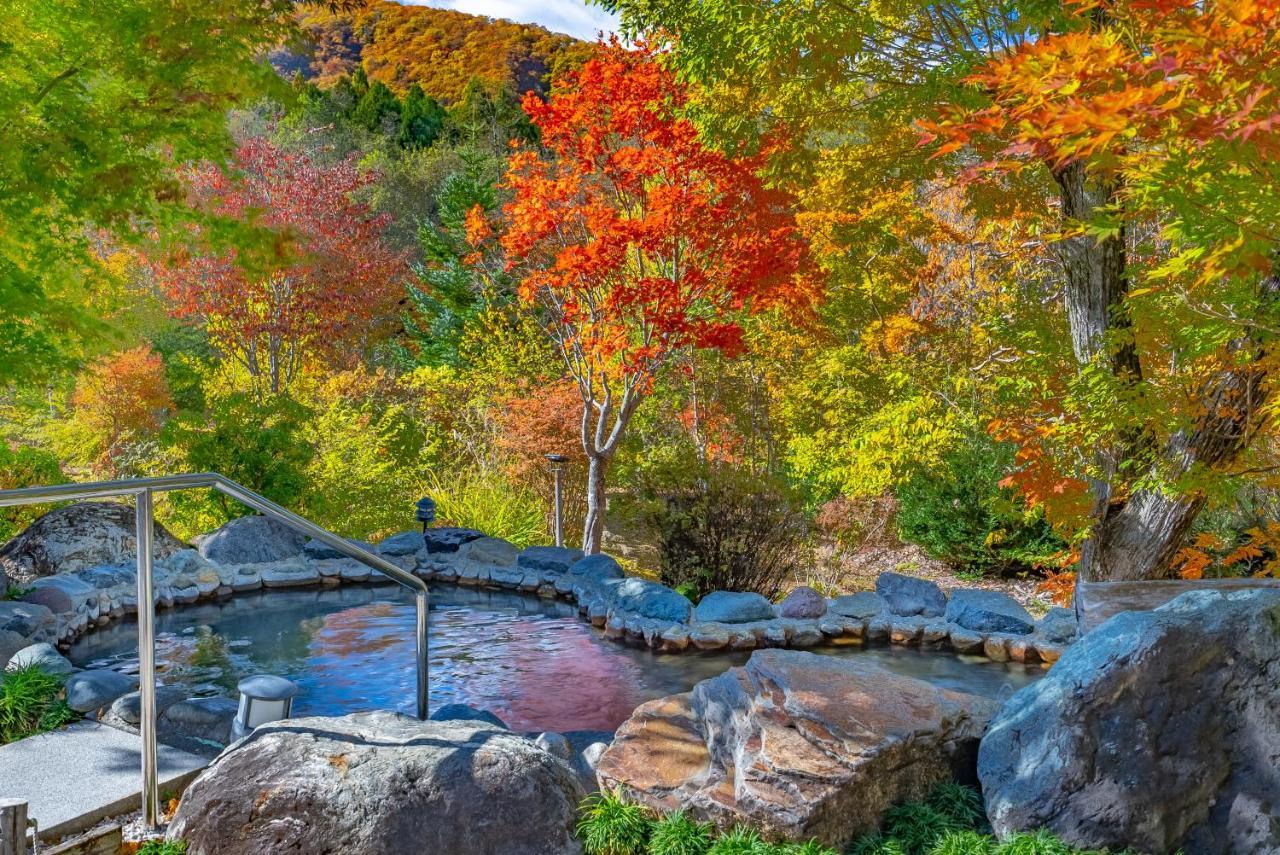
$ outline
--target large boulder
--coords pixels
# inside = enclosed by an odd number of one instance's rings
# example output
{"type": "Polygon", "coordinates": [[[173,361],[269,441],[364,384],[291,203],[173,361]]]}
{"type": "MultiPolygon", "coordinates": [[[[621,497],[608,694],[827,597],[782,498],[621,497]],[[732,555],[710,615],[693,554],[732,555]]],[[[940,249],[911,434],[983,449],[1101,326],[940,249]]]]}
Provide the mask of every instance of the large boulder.
{"type": "Polygon", "coordinates": [[[448,852],[505,855],[573,855],[582,851],[573,833],[582,787],[570,766],[528,739],[477,721],[422,722],[394,713],[376,712],[333,718],[304,718],[266,725],[227,750],[188,787],[168,832],[188,842],[190,855],[260,855],[267,852],[356,853],[363,855],[443,855],[448,852]]]}
{"type": "MultiPolygon", "coordinates": [[[[97,566],[134,562],[136,558],[136,510],[130,505],[107,502],[83,502],[56,509],[40,517],[25,530],[0,548],[0,571],[19,584],[25,585],[40,577],[97,566]]],[[[162,558],[182,548],[181,543],[157,523],[153,540],[154,556],[162,558]]]]}
{"type": "Polygon", "coordinates": [[[1186,593],[1152,612],[1121,612],[1067,649],[1045,678],[1019,691],[1004,705],[981,744],[978,767],[990,819],[999,835],[1044,826],[1077,847],[1166,852],[1178,849],[1202,854],[1280,852],[1280,591],[1267,590],[1223,592],[1205,590],[1186,593]]]}
{"type": "Polygon", "coordinates": [[[281,561],[301,555],[308,538],[292,527],[273,518],[257,515],[241,517],[231,521],[199,539],[199,553],[206,559],[224,565],[259,564],[281,561]]]}
{"type": "Polygon", "coordinates": [[[1038,632],[1047,640],[1056,644],[1068,644],[1075,640],[1078,633],[1078,626],[1076,616],[1073,610],[1061,607],[1051,607],[1038,624],[1038,632]]]}
{"type": "Polygon", "coordinates": [[[945,613],[946,620],[972,631],[983,633],[995,632],[1017,634],[1029,634],[1035,630],[1034,619],[1017,601],[1007,594],[998,591],[979,589],[960,589],[954,591],[946,604],[945,613]]]}
{"type": "Polygon", "coordinates": [[[814,837],[836,848],[877,827],[885,811],[897,802],[920,797],[939,782],[954,778],[971,779],[978,739],[998,704],[992,700],[943,688],[890,671],[868,657],[838,658],[797,651],[769,649],[755,652],[747,664],[696,685],[692,692],[645,703],[624,723],[596,768],[603,788],[619,787],[627,797],[660,810],[682,809],[723,826],[744,822],[773,835],[799,841],[814,837]]]}
{"type": "Polygon", "coordinates": [[[699,602],[694,612],[695,617],[699,622],[743,623],[770,620],[775,617],[773,607],[768,599],[757,593],[749,592],[714,591],[704,596],[699,602]]]}
{"type": "Polygon", "coordinates": [[[377,546],[377,552],[383,555],[398,557],[414,555],[426,548],[426,540],[420,531],[404,531],[391,536],[379,542],[377,546]]]}
{"type": "Polygon", "coordinates": [[[901,616],[921,615],[927,617],[943,616],[947,606],[946,596],[936,584],[928,580],[892,572],[885,572],[878,576],[876,582],[876,592],[886,603],[890,611],[901,616]]]}
{"type": "Polygon", "coordinates": [[[687,624],[693,611],[692,603],[685,597],[672,589],[658,583],[633,577],[624,580],[612,587],[610,597],[615,608],[643,618],[687,624]]]}

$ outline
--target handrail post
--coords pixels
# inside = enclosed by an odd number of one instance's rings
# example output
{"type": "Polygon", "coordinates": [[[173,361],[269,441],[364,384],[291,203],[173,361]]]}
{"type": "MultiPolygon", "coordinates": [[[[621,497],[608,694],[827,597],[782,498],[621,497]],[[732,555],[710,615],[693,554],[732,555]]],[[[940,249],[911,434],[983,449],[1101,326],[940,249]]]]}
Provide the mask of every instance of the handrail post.
{"type": "Polygon", "coordinates": [[[427,720],[429,712],[428,683],[428,595],[426,591],[417,591],[416,596],[416,637],[415,641],[417,673],[417,718],[423,721],[427,720]]]}
{"type": "Polygon", "coordinates": [[[136,556],[138,608],[138,640],[140,673],[140,716],[139,725],[142,755],[142,778],[141,803],[144,826],[149,830],[158,827],[160,814],[159,805],[154,613],[155,609],[152,569],[154,521],[153,516],[153,495],[151,489],[143,489],[136,494],[136,556]]]}

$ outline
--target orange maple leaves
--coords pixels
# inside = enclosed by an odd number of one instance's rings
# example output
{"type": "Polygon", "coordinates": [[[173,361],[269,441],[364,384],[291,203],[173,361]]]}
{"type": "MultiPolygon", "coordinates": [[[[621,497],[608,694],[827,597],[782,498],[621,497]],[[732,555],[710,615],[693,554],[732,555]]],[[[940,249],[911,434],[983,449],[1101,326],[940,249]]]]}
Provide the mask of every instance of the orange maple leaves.
{"type": "MultiPolygon", "coordinates": [[[[1124,155],[1126,145],[1164,143],[1203,145],[1213,140],[1244,141],[1280,129],[1280,93],[1257,79],[1280,52],[1280,4],[1275,0],[1219,0],[1205,4],[1194,0],[1132,0],[1074,3],[1075,29],[1049,34],[989,63],[968,80],[991,96],[992,104],[977,110],[953,110],[940,122],[921,122],[925,142],[940,141],[938,156],[969,146],[988,150],[990,158],[980,168],[1013,168],[1032,160],[1058,163],[1074,158],[1124,155]]],[[[1262,143],[1269,152],[1277,152],[1277,138],[1262,143]]]]}
{"type": "MultiPolygon", "coordinates": [[[[505,183],[514,196],[506,206],[501,242],[511,269],[518,269],[520,297],[549,309],[556,337],[583,360],[605,362],[624,374],[648,374],[672,352],[689,346],[736,352],[743,347],[739,313],[778,308],[802,310],[813,302],[817,288],[809,272],[808,249],[795,224],[791,197],[767,186],[760,176],[764,154],[724,153],[702,143],[693,124],[678,115],[686,93],[647,45],[633,51],[608,43],[547,102],[528,94],[523,107],[539,129],[548,158],[530,148],[518,148],[510,158],[505,183]]],[[[488,224],[473,223],[468,236],[483,241],[488,224]]]]}

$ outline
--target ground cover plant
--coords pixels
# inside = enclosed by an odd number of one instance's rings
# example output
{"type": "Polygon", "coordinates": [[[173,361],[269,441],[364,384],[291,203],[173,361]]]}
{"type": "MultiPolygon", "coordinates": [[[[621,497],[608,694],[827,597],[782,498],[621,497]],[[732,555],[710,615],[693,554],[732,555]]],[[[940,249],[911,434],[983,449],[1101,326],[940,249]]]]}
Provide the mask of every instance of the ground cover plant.
{"type": "MultiPolygon", "coordinates": [[[[924,800],[897,805],[888,812],[881,829],[852,842],[844,851],[849,855],[1109,855],[1104,851],[1075,849],[1044,830],[1016,834],[997,842],[986,823],[980,793],[972,787],[948,781],[938,786],[924,800]]],[[[765,840],[757,830],[741,824],[722,831],[691,819],[681,810],[663,815],[643,806],[627,802],[616,793],[600,793],[584,801],[577,833],[588,855],[837,855],[836,851],[815,841],[800,843],[775,843],[765,840]]]]}
{"type": "Polygon", "coordinates": [[[4,673],[0,680],[0,743],[10,743],[38,733],[54,730],[78,719],[79,715],[67,705],[63,696],[63,678],[47,673],[37,666],[32,665],[4,673]]]}

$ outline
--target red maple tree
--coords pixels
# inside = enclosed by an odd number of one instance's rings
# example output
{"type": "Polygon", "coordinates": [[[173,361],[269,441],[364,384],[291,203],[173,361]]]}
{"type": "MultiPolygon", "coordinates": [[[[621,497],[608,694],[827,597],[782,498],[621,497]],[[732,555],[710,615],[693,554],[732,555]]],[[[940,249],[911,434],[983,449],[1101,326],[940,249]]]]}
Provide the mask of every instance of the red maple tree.
{"type": "Polygon", "coordinates": [[[203,321],[214,345],[275,394],[288,384],[306,361],[316,359],[340,364],[359,351],[402,295],[407,268],[405,256],[382,242],[387,216],[376,214],[353,196],[374,179],[349,160],[331,166],[319,164],[305,155],[286,153],[264,139],[250,139],[238,148],[230,170],[206,163],[190,170],[188,181],[194,204],[219,217],[251,223],[274,235],[264,255],[200,243],[153,266],[161,289],[170,300],[173,316],[203,321]]]}
{"type": "MultiPolygon", "coordinates": [[[[514,198],[505,206],[500,240],[523,301],[543,309],[546,327],[561,353],[582,397],[581,439],[589,470],[583,548],[590,553],[602,548],[606,472],[629,421],[671,356],[690,348],[715,348],[732,355],[743,350],[742,318],[748,313],[772,310],[801,311],[811,306],[815,291],[806,244],[796,228],[791,197],[768,186],[761,176],[765,153],[724,153],[702,143],[694,126],[680,115],[687,93],[647,45],[631,51],[614,42],[604,46],[546,102],[529,94],[523,107],[541,133],[542,151],[520,146],[510,157],[505,183],[514,198]]],[[[472,243],[484,242],[492,226],[477,213],[467,222],[472,243]]]]}

